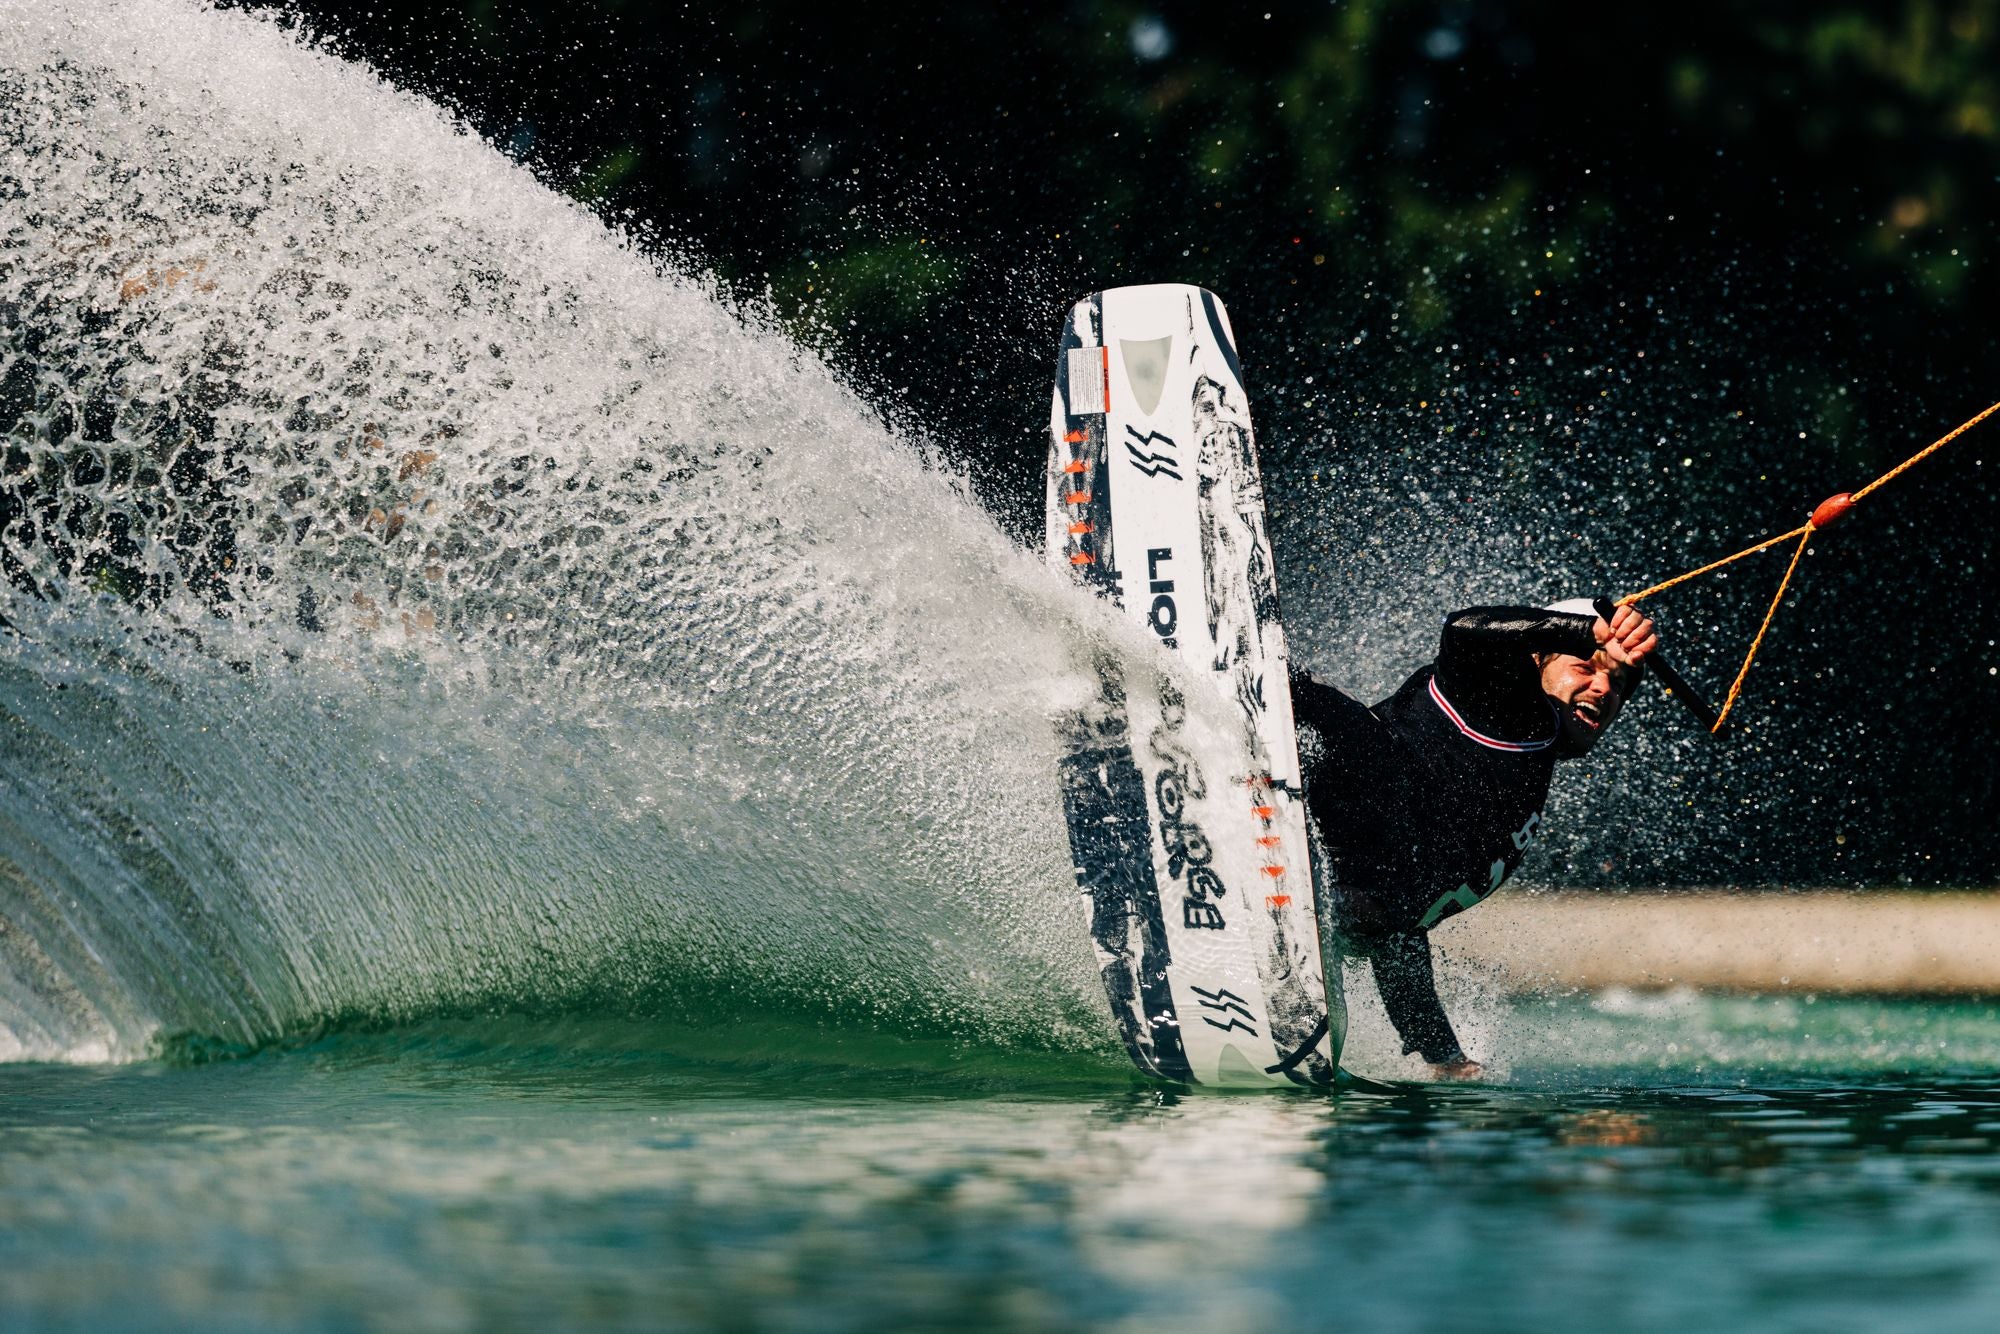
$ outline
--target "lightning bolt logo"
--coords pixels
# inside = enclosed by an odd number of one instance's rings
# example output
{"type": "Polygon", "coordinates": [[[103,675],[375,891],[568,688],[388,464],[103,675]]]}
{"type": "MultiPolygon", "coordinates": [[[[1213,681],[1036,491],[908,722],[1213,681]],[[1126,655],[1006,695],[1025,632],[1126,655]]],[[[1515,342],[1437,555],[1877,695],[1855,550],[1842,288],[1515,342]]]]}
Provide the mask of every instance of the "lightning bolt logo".
{"type": "Polygon", "coordinates": [[[1246,1008],[1243,998],[1225,988],[1210,992],[1197,986],[1189,989],[1197,996],[1201,1007],[1218,1011],[1229,1018],[1226,1024],[1206,1015],[1202,1016],[1204,1022],[1225,1032],[1241,1029],[1255,1037],[1257,1031],[1253,1023],[1243,1022],[1255,1019],[1250,1010],[1246,1008]]]}
{"type": "Polygon", "coordinates": [[[1144,475],[1151,477],[1164,476],[1181,481],[1177,460],[1169,450],[1177,448],[1171,439],[1157,432],[1150,431],[1142,436],[1129,423],[1126,427],[1128,438],[1124,443],[1133,464],[1144,475]],[[1140,446],[1157,446],[1159,452],[1150,452],[1140,446]]]}

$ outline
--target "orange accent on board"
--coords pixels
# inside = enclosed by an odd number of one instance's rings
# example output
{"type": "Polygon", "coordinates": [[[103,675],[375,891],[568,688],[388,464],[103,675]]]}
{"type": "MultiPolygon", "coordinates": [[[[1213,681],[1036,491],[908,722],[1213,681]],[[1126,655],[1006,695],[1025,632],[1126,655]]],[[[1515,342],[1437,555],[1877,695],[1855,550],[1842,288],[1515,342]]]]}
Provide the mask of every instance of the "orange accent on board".
{"type": "Polygon", "coordinates": [[[1257,839],[1256,841],[1259,846],[1270,847],[1279,845],[1283,840],[1277,836],[1265,836],[1257,839]]]}
{"type": "Polygon", "coordinates": [[[1070,560],[1073,565],[1079,565],[1092,563],[1093,557],[1089,552],[1078,552],[1071,555],[1070,560]]]}
{"type": "Polygon", "coordinates": [[[1068,530],[1071,535],[1089,534],[1092,530],[1092,525],[1086,521],[1080,521],[1070,525],[1068,530]]]}
{"type": "Polygon", "coordinates": [[[1066,433],[1063,437],[1064,443],[1081,443],[1085,441],[1086,437],[1085,431],[1072,430],[1066,433]]]}
{"type": "Polygon", "coordinates": [[[1079,491],[1065,496],[1065,502],[1071,504],[1088,504],[1092,497],[1088,491],[1079,491]]]}
{"type": "Polygon", "coordinates": [[[1065,473],[1072,474],[1080,473],[1086,470],[1087,465],[1082,460],[1073,460],[1065,465],[1064,469],[1065,473]]]}
{"type": "Polygon", "coordinates": [[[1253,808],[1253,812],[1258,818],[1269,821],[1275,813],[1274,807],[1261,805],[1253,808]]]}
{"type": "Polygon", "coordinates": [[[1264,873],[1275,878],[1283,875],[1285,870],[1283,866],[1267,865],[1261,868],[1264,873]]]}
{"type": "Polygon", "coordinates": [[[1267,906],[1275,908],[1281,908],[1289,905],[1291,901],[1291,895],[1271,895],[1266,898],[1267,906]]]}

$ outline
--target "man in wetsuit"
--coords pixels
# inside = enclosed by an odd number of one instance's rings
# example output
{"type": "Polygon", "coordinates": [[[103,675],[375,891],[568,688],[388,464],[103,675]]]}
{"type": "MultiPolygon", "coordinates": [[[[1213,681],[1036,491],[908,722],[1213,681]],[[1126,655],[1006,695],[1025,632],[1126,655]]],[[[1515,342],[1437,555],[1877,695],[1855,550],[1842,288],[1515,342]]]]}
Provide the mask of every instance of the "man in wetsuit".
{"type": "Polygon", "coordinates": [[[1614,719],[1657,641],[1651,620],[1624,606],[1607,623],[1586,599],[1545,609],[1479,606],[1447,617],[1437,658],[1371,710],[1295,668],[1291,684],[1308,802],[1333,866],[1333,920],[1346,954],[1370,959],[1384,1006],[1407,1051],[1420,1053],[1440,1077],[1474,1078],[1481,1070],[1462,1050],[1436,992],[1428,931],[1437,923],[1484,900],[1510,876],[1538,831],[1554,763],[1586,754],[1614,719]]]}

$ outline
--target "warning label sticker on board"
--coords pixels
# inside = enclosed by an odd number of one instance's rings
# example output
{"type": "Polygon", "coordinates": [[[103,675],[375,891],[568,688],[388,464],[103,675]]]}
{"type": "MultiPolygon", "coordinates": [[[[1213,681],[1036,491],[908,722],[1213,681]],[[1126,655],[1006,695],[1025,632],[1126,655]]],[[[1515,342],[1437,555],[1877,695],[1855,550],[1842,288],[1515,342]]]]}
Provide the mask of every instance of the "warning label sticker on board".
{"type": "Polygon", "coordinates": [[[1105,349],[1101,346],[1087,346],[1071,349],[1068,353],[1067,375],[1068,411],[1071,415],[1100,414],[1107,412],[1106,390],[1105,349]]]}

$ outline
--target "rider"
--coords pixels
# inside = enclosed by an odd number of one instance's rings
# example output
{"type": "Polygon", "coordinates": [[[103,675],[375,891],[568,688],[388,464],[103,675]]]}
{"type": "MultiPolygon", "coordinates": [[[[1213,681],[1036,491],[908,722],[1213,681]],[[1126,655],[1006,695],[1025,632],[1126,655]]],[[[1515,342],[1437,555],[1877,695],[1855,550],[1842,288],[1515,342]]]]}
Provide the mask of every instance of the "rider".
{"type": "Polygon", "coordinates": [[[1371,710],[1294,667],[1292,689],[1308,803],[1332,860],[1334,925],[1346,955],[1370,958],[1384,1006],[1407,1051],[1420,1053],[1440,1077],[1474,1078],[1481,1069],[1461,1048],[1436,992],[1428,932],[1436,923],[1484,900],[1511,874],[1538,831],[1554,762],[1585,755],[1609,726],[1658,642],[1651,620],[1627,606],[1605,621],[1587,598],[1545,607],[1474,607],[1447,616],[1437,658],[1371,710]]]}

